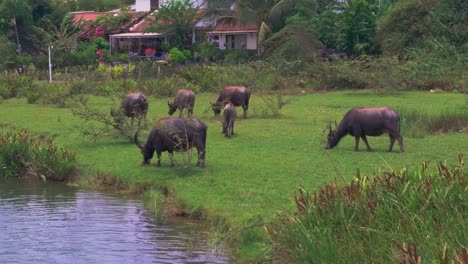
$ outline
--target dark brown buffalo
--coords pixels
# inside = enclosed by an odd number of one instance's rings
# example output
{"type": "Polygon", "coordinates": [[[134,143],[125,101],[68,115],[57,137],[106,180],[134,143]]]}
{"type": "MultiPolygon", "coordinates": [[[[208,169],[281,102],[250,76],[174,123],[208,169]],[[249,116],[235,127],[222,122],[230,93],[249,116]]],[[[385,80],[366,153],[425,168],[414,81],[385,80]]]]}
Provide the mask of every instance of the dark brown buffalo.
{"type": "Polygon", "coordinates": [[[244,86],[225,86],[221,92],[215,103],[211,103],[213,111],[214,111],[215,115],[219,115],[224,106],[227,102],[231,102],[235,106],[242,106],[243,110],[243,118],[247,117],[246,113],[248,109],[249,104],[250,94],[251,94],[250,89],[244,86]]]}
{"type": "Polygon", "coordinates": [[[148,110],[148,102],[145,96],[141,93],[129,93],[123,100],[121,104],[121,106],[124,111],[124,112],[127,117],[146,117],[148,110]]]}
{"type": "Polygon", "coordinates": [[[157,121],[156,125],[151,132],[145,144],[143,145],[138,142],[138,131],[135,135],[134,139],[137,146],[142,150],[143,158],[143,164],[149,164],[155,152],[157,153],[157,167],[161,166],[160,160],[161,158],[161,153],[167,151],[169,154],[171,161],[171,168],[174,164],[173,159],[173,151],[185,151],[194,147],[197,149],[198,155],[198,161],[196,166],[203,168],[205,165],[205,155],[207,131],[207,125],[201,121],[195,118],[184,119],[180,118],[162,118],[157,121]]]}
{"type": "Polygon", "coordinates": [[[231,103],[230,102],[225,105],[223,112],[223,119],[222,123],[223,127],[223,133],[226,137],[230,138],[232,137],[230,136],[234,134],[234,124],[237,117],[237,114],[235,106],[231,103]]]}
{"type": "Polygon", "coordinates": [[[193,113],[193,110],[195,102],[195,94],[192,90],[186,89],[180,89],[176,95],[173,102],[168,102],[169,110],[168,114],[171,115],[178,109],[180,110],[179,118],[182,117],[183,110],[184,108],[188,110],[188,116],[191,117],[193,113]]]}
{"type": "Polygon", "coordinates": [[[398,140],[400,151],[404,152],[403,138],[400,134],[400,119],[398,114],[390,108],[386,107],[358,107],[350,110],[346,113],[343,119],[337,127],[332,131],[331,124],[329,127],[328,141],[325,149],[330,149],[335,147],[341,139],[343,137],[348,134],[355,137],[355,151],[358,151],[359,139],[362,138],[366,145],[368,151],[372,151],[368,143],[366,136],[379,136],[385,133],[389,133],[390,142],[389,151],[392,151],[395,140],[398,140]]]}

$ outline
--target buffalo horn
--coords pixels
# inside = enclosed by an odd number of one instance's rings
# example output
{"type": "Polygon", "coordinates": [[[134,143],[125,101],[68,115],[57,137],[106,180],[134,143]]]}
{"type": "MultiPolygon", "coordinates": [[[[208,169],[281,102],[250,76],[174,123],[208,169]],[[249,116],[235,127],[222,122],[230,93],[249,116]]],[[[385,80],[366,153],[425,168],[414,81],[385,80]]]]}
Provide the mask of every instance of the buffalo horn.
{"type": "Polygon", "coordinates": [[[137,131],[134,136],[134,141],[137,147],[140,147],[138,148],[143,149],[143,147],[141,143],[139,143],[138,138],[138,133],[141,131],[137,131]]]}
{"type": "Polygon", "coordinates": [[[329,122],[329,133],[333,132],[332,131],[331,122],[329,122]]]}
{"type": "Polygon", "coordinates": [[[335,129],[337,127],[337,123],[335,119],[335,129]]]}

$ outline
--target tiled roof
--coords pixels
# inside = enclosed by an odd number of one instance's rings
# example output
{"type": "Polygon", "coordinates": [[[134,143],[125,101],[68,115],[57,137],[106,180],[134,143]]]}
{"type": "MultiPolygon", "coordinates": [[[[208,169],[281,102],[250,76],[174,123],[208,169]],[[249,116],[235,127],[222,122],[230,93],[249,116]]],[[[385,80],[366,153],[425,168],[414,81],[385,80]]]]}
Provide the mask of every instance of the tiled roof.
{"type": "Polygon", "coordinates": [[[249,23],[245,24],[235,23],[230,23],[225,22],[221,23],[218,23],[212,31],[215,32],[254,32],[258,30],[258,27],[256,23],[249,23]]]}
{"type": "MultiPolygon", "coordinates": [[[[73,15],[73,23],[77,23],[81,20],[86,21],[93,21],[102,16],[109,15],[114,15],[118,13],[114,12],[100,12],[88,11],[85,11],[81,12],[76,12],[72,13],[73,15]]],[[[126,13],[131,15],[132,17],[132,21],[134,21],[138,19],[142,16],[146,14],[145,12],[128,11],[124,13],[126,13]]]]}
{"type": "Polygon", "coordinates": [[[76,23],[80,21],[80,20],[89,21],[93,21],[99,17],[102,16],[106,15],[108,13],[102,13],[91,11],[84,11],[86,12],[81,12],[73,13],[73,23],[76,23]]]}
{"type": "Polygon", "coordinates": [[[147,20],[150,19],[154,20],[155,19],[151,16],[147,16],[146,18],[142,19],[142,20],[131,27],[130,27],[128,31],[130,32],[139,33],[145,32],[145,28],[149,27],[151,25],[151,21],[147,20]]]}

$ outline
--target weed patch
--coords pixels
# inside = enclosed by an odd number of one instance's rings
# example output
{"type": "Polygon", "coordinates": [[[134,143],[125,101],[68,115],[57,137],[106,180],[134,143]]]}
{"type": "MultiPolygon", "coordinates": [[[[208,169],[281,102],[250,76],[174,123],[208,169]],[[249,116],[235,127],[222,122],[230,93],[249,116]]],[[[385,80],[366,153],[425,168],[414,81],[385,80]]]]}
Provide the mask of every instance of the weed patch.
{"type": "Polygon", "coordinates": [[[27,130],[17,130],[8,126],[2,125],[0,129],[0,174],[5,177],[24,177],[33,179],[37,179],[57,181],[64,181],[71,180],[75,167],[75,154],[67,151],[61,147],[57,147],[53,142],[52,137],[32,135],[27,130]]]}
{"type": "Polygon", "coordinates": [[[463,154],[459,154],[457,164],[450,166],[440,161],[435,168],[431,170],[428,162],[423,162],[421,170],[406,170],[386,172],[374,178],[370,178],[357,173],[355,179],[349,184],[341,187],[334,183],[329,184],[310,194],[302,188],[295,194],[297,212],[293,214],[282,214],[267,230],[270,234],[276,251],[286,255],[296,263],[338,263],[353,262],[386,263],[398,261],[405,263],[439,262],[444,263],[457,260],[466,250],[468,243],[463,231],[468,223],[466,218],[468,207],[466,206],[468,182],[464,168],[463,154]],[[405,262],[404,259],[420,259],[416,262],[405,262]]]}

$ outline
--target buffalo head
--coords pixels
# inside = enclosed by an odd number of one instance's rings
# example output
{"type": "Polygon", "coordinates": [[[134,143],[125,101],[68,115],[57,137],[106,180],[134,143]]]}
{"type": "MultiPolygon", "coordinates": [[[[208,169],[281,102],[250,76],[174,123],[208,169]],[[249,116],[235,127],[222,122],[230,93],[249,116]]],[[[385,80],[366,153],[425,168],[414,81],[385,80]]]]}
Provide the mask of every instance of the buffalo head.
{"type": "Polygon", "coordinates": [[[177,109],[177,104],[174,102],[172,103],[168,101],[168,106],[169,108],[168,115],[172,115],[177,109]]]}
{"type": "Polygon", "coordinates": [[[221,104],[219,103],[212,102],[211,105],[213,111],[215,115],[215,116],[219,115],[222,109],[221,108],[221,104]]]}
{"type": "Polygon", "coordinates": [[[340,140],[340,139],[337,134],[336,129],[332,130],[331,124],[329,124],[329,132],[327,138],[327,143],[325,149],[331,149],[335,147],[338,143],[340,140]]]}
{"type": "Polygon", "coordinates": [[[150,164],[150,161],[153,157],[154,153],[155,152],[151,150],[144,145],[141,144],[138,139],[138,135],[139,131],[138,130],[134,136],[134,141],[137,147],[140,148],[143,155],[143,165],[147,165],[150,164]]]}

